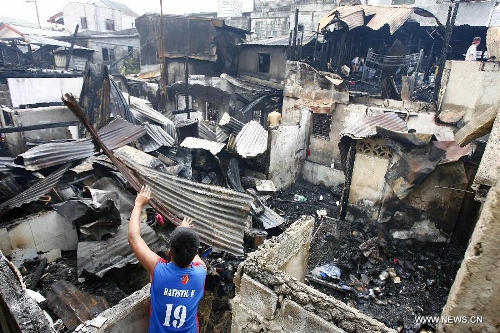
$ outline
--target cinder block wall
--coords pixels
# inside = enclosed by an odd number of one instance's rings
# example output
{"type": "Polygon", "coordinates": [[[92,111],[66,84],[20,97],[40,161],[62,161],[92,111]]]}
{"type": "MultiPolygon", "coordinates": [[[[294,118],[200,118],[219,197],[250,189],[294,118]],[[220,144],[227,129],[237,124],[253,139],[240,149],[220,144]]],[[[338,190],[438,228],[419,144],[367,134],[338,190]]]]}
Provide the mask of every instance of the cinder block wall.
{"type": "Polygon", "coordinates": [[[246,261],[241,263],[235,277],[236,295],[232,302],[232,333],[247,332],[316,332],[396,332],[381,323],[361,313],[355,309],[302,283],[307,265],[307,261],[314,223],[314,217],[303,217],[297,221],[284,233],[279,236],[266,241],[258,250],[249,255],[246,261]]]}
{"type": "Polygon", "coordinates": [[[3,105],[11,107],[12,105],[10,98],[10,95],[8,87],[7,82],[1,82],[5,80],[0,80],[0,106],[3,105]]]}

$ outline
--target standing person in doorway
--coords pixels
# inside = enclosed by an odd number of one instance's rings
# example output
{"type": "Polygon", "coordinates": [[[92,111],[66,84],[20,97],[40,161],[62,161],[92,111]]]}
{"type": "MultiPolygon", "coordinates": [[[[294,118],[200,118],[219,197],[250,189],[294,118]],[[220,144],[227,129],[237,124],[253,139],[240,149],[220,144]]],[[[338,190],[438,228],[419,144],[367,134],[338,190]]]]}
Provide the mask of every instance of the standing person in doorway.
{"type": "Polygon", "coordinates": [[[279,113],[277,109],[275,109],[270,113],[268,115],[266,123],[268,129],[269,128],[273,128],[279,125],[280,125],[281,121],[282,118],[281,113],[279,113]]]}
{"type": "Polygon", "coordinates": [[[130,219],[128,238],[129,243],[138,260],[149,274],[151,283],[151,305],[149,325],[149,333],[173,332],[184,333],[199,333],[199,327],[197,313],[198,305],[204,294],[204,287],[207,270],[205,264],[198,255],[199,237],[191,227],[191,219],[185,217],[180,226],[173,231],[170,236],[170,247],[169,254],[171,261],[166,261],[150,249],[140,234],[140,217],[142,209],[149,201],[151,194],[151,189],[147,185],[142,187],[136,198],[135,203],[130,219]]]}
{"type": "Polygon", "coordinates": [[[479,37],[475,37],[472,42],[467,51],[465,58],[466,61],[475,61],[476,59],[477,46],[480,44],[481,40],[481,38],[479,37]]]}

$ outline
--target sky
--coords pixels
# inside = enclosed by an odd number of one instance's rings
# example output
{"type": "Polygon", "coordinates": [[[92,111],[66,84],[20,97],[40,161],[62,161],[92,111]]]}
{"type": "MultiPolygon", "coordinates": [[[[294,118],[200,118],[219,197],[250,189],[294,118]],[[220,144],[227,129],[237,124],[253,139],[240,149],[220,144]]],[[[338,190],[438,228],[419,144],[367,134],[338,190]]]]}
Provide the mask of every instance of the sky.
{"type": "MultiPolygon", "coordinates": [[[[34,0],[0,0],[0,16],[5,17],[19,19],[34,23],[38,23],[37,18],[37,12],[34,0]]],[[[166,14],[181,14],[188,13],[216,11],[217,7],[217,0],[163,0],[163,12],[166,14]]],[[[62,10],[69,0],[36,0],[41,26],[50,26],[47,20],[52,16],[62,10]]],[[[141,15],[147,12],[160,12],[160,0],[113,0],[125,4],[138,14],[141,15]]],[[[244,10],[251,11],[253,0],[244,0],[244,10]]]]}

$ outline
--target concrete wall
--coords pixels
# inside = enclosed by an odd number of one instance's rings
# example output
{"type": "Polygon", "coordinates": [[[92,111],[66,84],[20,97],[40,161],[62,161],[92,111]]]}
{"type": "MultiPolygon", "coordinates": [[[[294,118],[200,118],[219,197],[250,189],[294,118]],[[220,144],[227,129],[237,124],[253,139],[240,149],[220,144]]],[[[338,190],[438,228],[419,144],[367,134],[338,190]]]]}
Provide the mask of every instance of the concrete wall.
{"type": "Polygon", "coordinates": [[[61,102],[61,97],[66,93],[71,93],[79,97],[83,82],[83,77],[75,77],[73,78],[7,78],[12,104],[13,107],[19,107],[19,105],[23,105],[41,103],[61,102]]]}
{"type": "Polygon", "coordinates": [[[460,161],[439,165],[420,183],[416,185],[402,200],[398,198],[385,178],[388,170],[399,161],[398,148],[390,147],[386,145],[383,139],[365,139],[357,141],[356,154],[352,176],[349,200],[348,220],[356,220],[360,212],[364,223],[376,223],[379,230],[386,238],[411,239],[434,242],[447,242],[454,231],[462,207],[465,191],[453,191],[449,188],[465,190],[469,181],[463,162],[460,161]]]}
{"type": "Polygon", "coordinates": [[[108,19],[114,20],[115,27],[115,31],[133,28],[135,23],[135,18],[121,13],[120,11],[106,7],[90,4],[71,2],[64,7],[63,14],[65,29],[71,32],[75,31],[76,24],[80,25],[79,30],[86,30],[105,32],[109,32],[112,30],[107,30],[106,27],[105,20],[108,19]],[[81,17],[86,17],[88,28],[84,29],[82,28],[81,17]]]}
{"type": "Polygon", "coordinates": [[[115,332],[126,333],[147,332],[149,325],[150,301],[150,283],[140,290],[123,299],[115,306],[106,310],[99,314],[99,316],[107,319],[103,326],[98,328],[91,325],[91,321],[87,321],[85,324],[84,332],[95,333],[113,333],[115,332]]]}
{"type": "Polygon", "coordinates": [[[309,132],[311,115],[308,109],[301,109],[301,119],[299,124],[293,125],[289,124],[281,125],[274,129],[269,129],[269,160],[268,179],[272,180],[277,189],[282,189],[287,188],[293,184],[298,179],[302,164],[306,157],[307,139],[309,132]]]}
{"type": "Polygon", "coordinates": [[[500,63],[496,62],[485,62],[447,61],[444,70],[439,102],[439,119],[444,122],[451,123],[455,123],[461,120],[467,123],[475,118],[480,114],[494,112],[494,115],[500,108],[500,94],[498,94],[498,86],[500,86],[500,63]]]}
{"type": "Polygon", "coordinates": [[[242,15],[243,5],[243,1],[241,0],[218,0],[217,17],[225,18],[226,17],[235,17],[240,16],[242,15]]]}
{"type": "Polygon", "coordinates": [[[282,85],[285,78],[286,54],[286,47],[271,47],[247,45],[243,47],[239,53],[238,70],[239,75],[244,75],[254,77],[263,80],[268,80],[282,85]],[[270,66],[269,73],[259,72],[259,61],[258,54],[263,53],[270,54],[270,66]]]}
{"type": "Polygon", "coordinates": [[[12,106],[12,104],[10,98],[9,88],[7,83],[0,83],[0,106],[3,105],[8,106],[12,106]]]}
{"type": "Polygon", "coordinates": [[[256,251],[250,254],[246,260],[239,265],[235,278],[236,295],[232,301],[232,323],[231,332],[235,333],[244,332],[298,332],[396,332],[379,322],[370,318],[353,308],[302,283],[307,265],[307,255],[313,231],[314,217],[303,217],[290,226],[284,233],[277,237],[268,240],[256,251]]]}
{"type": "MultiPolygon", "coordinates": [[[[441,322],[438,328],[438,332],[450,332],[457,333],[468,332],[497,333],[500,327],[500,318],[499,314],[500,304],[499,292],[500,288],[500,254],[498,250],[500,246],[500,184],[497,182],[490,190],[461,265],[449,294],[447,302],[443,310],[442,316],[446,319],[449,315],[459,317],[465,316],[468,320],[471,316],[478,316],[482,317],[482,323],[471,322],[465,323],[445,323],[441,322]]],[[[496,179],[499,174],[498,169],[496,179]]]]}
{"type": "Polygon", "coordinates": [[[497,182],[496,167],[498,164],[498,158],[500,155],[500,112],[499,112],[493,125],[493,128],[490,134],[487,144],[474,180],[474,187],[478,187],[481,185],[492,186],[497,182]]]}
{"type": "MultiPolygon", "coordinates": [[[[105,64],[110,65],[117,60],[126,56],[129,52],[129,47],[132,47],[135,51],[139,52],[140,48],[140,44],[139,37],[138,36],[134,37],[124,37],[88,38],[83,46],[96,50],[98,52],[94,52],[92,56],[92,63],[97,64],[105,64]],[[103,49],[105,48],[110,50],[114,50],[114,60],[110,60],[104,61],[103,54],[104,54],[103,49]]],[[[120,74],[120,67],[123,66],[123,59],[121,61],[111,68],[110,67],[111,72],[116,74],[120,74]]]]}
{"type": "Polygon", "coordinates": [[[0,250],[6,255],[11,255],[13,263],[22,264],[24,260],[38,257],[38,252],[48,252],[54,249],[69,250],[76,250],[78,245],[78,236],[75,226],[55,211],[50,211],[39,214],[33,215],[11,222],[7,225],[0,226],[0,250]]]}
{"type": "MultiPolygon", "coordinates": [[[[486,41],[487,48],[488,52],[488,56],[495,56],[497,61],[499,61],[500,59],[500,26],[496,26],[492,27],[489,27],[487,32],[486,41]]],[[[497,14],[500,18],[500,10],[499,12],[498,10],[499,14],[497,14]]]]}
{"type": "MultiPolygon", "coordinates": [[[[60,139],[77,139],[78,135],[77,126],[71,126],[69,127],[58,127],[39,130],[11,133],[5,134],[9,153],[13,156],[23,153],[26,149],[26,142],[36,142],[60,139]]],[[[12,110],[11,117],[15,126],[27,126],[43,124],[49,124],[57,122],[66,122],[79,121],[67,107],[63,106],[59,107],[54,107],[44,107],[32,109],[24,109],[12,110]]],[[[5,126],[5,121],[3,113],[0,117],[2,126],[5,126]]]]}
{"type": "MultiPolygon", "coordinates": [[[[377,154],[373,153],[374,149],[371,149],[371,153],[360,153],[361,148],[359,147],[365,144],[360,142],[359,141],[352,176],[351,188],[349,198],[349,204],[356,206],[362,202],[368,200],[374,204],[380,202],[384,199],[385,177],[390,162],[389,158],[382,156],[377,156],[377,154]]],[[[368,140],[365,142],[375,147],[372,140],[368,140]]]]}
{"type": "Polygon", "coordinates": [[[291,98],[313,101],[321,101],[325,104],[338,103],[349,104],[349,94],[347,88],[340,77],[328,72],[319,72],[312,67],[305,63],[293,61],[286,61],[286,68],[284,92],[284,97],[293,97],[291,98]]]}
{"type": "Polygon", "coordinates": [[[301,177],[308,182],[313,184],[320,185],[328,187],[335,187],[344,184],[345,180],[345,176],[343,171],[306,160],[302,166],[301,173],[301,177]]]}
{"type": "Polygon", "coordinates": [[[304,36],[312,35],[312,32],[317,30],[317,26],[322,17],[336,6],[336,0],[322,1],[300,1],[297,5],[297,2],[293,4],[289,1],[274,1],[256,1],[256,5],[254,10],[251,15],[251,30],[253,33],[250,38],[253,39],[262,39],[267,37],[282,36],[289,36],[290,30],[293,29],[295,22],[295,9],[299,8],[299,14],[298,23],[304,25],[304,36]]]}

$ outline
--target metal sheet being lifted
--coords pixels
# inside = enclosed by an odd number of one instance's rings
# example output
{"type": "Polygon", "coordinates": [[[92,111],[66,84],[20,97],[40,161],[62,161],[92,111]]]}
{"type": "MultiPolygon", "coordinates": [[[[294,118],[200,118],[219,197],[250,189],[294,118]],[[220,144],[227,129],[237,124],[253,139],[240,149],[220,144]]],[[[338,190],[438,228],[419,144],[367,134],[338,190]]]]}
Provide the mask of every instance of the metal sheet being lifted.
{"type": "Polygon", "coordinates": [[[217,249],[223,250],[238,256],[243,255],[243,238],[245,226],[245,221],[250,211],[250,205],[253,201],[252,197],[247,194],[216,186],[207,185],[163,173],[139,164],[135,159],[134,148],[130,147],[124,147],[115,151],[115,156],[119,158],[133,173],[138,178],[139,182],[150,186],[152,190],[152,197],[169,211],[179,216],[190,216],[193,220],[193,227],[199,235],[201,241],[217,249]]]}
{"type": "MultiPolygon", "coordinates": [[[[18,156],[19,162],[24,165],[27,170],[37,170],[75,160],[87,158],[94,154],[94,146],[90,138],[77,141],[60,143],[50,143],[41,145],[33,148],[18,156]]],[[[133,125],[120,118],[116,118],[111,123],[104,127],[98,132],[105,145],[110,149],[115,149],[138,139],[146,133],[146,129],[138,125],[133,125]]]]}
{"type": "Polygon", "coordinates": [[[0,204],[0,216],[7,212],[11,209],[36,200],[51,190],[59,181],[63,175],[69,168],[71,164],[67,164],[57,170],[53,173],[40,181],[25,191],[12,198],[11,199],[0,204]]]}
{"type": "Polygon", "coordinates": [[[255,157],[262,154],[267,150],[268,140],[268,133],[257,121],[251,121],[246,124],[234,139],[230,139],[228,145],[229,149],[237,152],[241,156],[245,158],[251,157],[255,157]]]}

